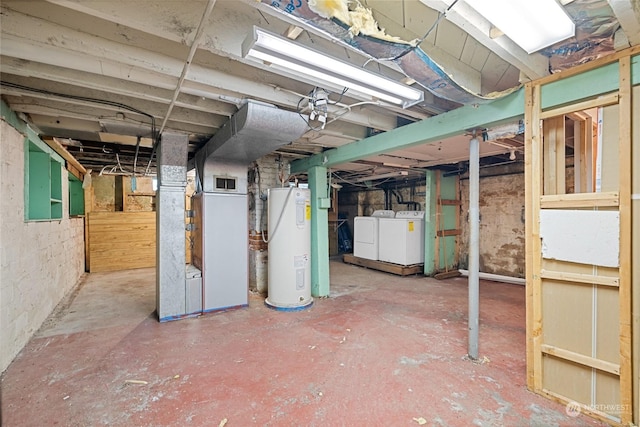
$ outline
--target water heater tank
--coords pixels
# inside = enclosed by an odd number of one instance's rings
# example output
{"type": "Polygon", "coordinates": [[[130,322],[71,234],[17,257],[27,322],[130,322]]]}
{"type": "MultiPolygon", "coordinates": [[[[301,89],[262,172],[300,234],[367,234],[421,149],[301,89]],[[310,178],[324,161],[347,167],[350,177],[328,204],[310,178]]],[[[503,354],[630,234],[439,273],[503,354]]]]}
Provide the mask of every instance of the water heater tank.
{"type": "Polygon", "coordinates": [[[269,307],[280,310],[299,310],[310,306],[314,302],[311,296],[310,249],[310,219],[311,214],[310,203],[310,190],[300,188],[291,187],[269,189],[268,194],[268,296],[265,302],[269,307]]]}

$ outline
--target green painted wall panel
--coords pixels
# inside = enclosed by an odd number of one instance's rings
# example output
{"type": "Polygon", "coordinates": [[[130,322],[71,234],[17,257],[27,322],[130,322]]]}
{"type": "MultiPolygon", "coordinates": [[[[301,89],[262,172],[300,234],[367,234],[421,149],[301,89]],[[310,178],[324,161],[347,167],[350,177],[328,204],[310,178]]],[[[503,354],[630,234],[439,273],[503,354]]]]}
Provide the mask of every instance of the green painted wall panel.
{"type": "Polygon", "coordinates": [[[69,177],[69,213],[71,216],[84,215],[84,190],[82,187],[82,182],[70,174],[69,177]]]}
{"type": "MultiPolygon", "coordinates": [[[[450,270],[457,267],[455,264],[456,246],[456,240],[457,236],[449,236],[440,239],[439,258],[439,270],[450,270]]],[[[456,216],[456,211],[460,208],[457,206],[446,205],[441,207],[441,214],[440,222],[441,224],[440,228],[448,230],[455,229],[457,225],[456,216]]],[[[440,197],[444,200],[455,200],[460,197],[456,192],[456,184],[457,176],[452,176],[446,177],[442,176],[440,187],[441,192],[440,197]]]]}
{"type": "Polygon", "coordinates": [[[543,110],[547,108],[553,107],[588,98],[618,90],[619,84],[619,67],[617,61],[616,62],[570,77],[543,85],[541,89],[541,105],[543,110]]]}
{"type": "Polygon", "coordinates": [[[437,210],[436,177],[437,171],[431,170],[426,170],[425,193],[425,232],[424,269],[423,271],[425,275],[431,275],[436,272],[435,259],[436,218],[437,210]]]}
{"type": "MultiPolygon", "coordinates": [[[[29,185],[28,192],[28,208],[27,219],[49,219],[51,214],[50,189],[50,181],[49,170],[50,158],[48,154],[37,150],[29,151],[29,160],[27,173],[29,185]]],[[[32,147],[30,143],[27,144],[32,147]]]]}

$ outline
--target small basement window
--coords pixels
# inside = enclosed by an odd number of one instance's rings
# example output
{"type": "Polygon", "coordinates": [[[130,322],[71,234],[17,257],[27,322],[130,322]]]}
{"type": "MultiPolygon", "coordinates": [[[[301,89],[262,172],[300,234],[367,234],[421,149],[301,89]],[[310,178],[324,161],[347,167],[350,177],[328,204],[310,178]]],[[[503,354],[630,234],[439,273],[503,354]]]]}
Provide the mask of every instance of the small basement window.
{"type": "Polygon", "coordinates": [[[42,143],[35,142],[27,138],[25,142],[25,220],[38,220],[61,219],[63,215],[62,186],[62,177],[63,159],[42,143]]]}

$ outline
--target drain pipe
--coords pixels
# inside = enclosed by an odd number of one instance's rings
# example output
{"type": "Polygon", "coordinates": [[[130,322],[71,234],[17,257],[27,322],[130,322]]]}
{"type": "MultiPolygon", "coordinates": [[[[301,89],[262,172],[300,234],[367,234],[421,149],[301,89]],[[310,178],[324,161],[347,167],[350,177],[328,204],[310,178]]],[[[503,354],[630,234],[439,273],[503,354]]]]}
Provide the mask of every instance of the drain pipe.
{"type": "Polygon", "coordinates": [[[468,356],[473,360],[478,360],[479,318],[479,143],[475,130],[469,144],[470,149],[469,160],[469,249],[468,302],[468,326],[469,330],[468,345],[468,356]]]}
{"type": "MultiPolygon", "coordinates": [[[[526,282],[524,278],[520,278],[496,274],[479,272],[479,279],[519,285],[525,286],[526,282]]],[[[460,269],[458,270],[462,276],[469,277],[469,270],[460,269]]]]}

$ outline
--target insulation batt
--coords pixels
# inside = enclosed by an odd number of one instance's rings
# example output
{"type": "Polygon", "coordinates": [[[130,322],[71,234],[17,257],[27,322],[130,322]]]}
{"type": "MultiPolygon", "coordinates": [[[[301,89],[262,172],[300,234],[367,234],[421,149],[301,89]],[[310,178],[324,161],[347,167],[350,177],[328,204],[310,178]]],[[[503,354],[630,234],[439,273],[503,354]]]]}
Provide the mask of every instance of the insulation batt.
{"type": "Polygon", "coordinates": [[[335,18],[349,26],[349,33],[353,36],[360,34],[391,42],[412,45],[412,43],[405,41],[400,38],[386,34],[385,30],[380,28],[372,13],[371,9],[364,7],[358,1],[354,10],[349,10],[348,6],[349,0],[308,0],[309,7],[312,11],[325,18],[330,19],[335,18]]]}

